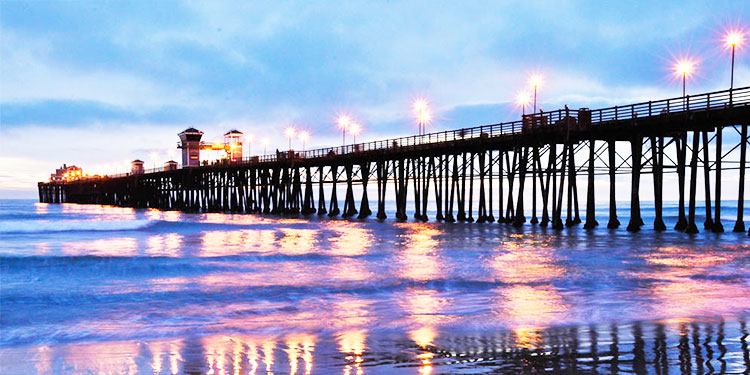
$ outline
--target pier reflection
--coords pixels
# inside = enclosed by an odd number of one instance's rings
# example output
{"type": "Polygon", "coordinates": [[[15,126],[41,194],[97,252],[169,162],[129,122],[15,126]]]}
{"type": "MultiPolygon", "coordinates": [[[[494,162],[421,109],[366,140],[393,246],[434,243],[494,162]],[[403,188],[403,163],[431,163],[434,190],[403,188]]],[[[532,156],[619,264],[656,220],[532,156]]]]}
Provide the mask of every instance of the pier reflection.
{"type": "MultiPolygon", "coordinates": [[[[346,375],[381,374],[429,374],[434,373],[471,374],[564,373],[602,374],[652,374],[743,373],[750,369],[747,324],[744,319],[730,321],[716,320],[696,320],[641,322],[625,325],[609,325],[562,327],[531,331],[514,331],[486,332],[476,335],[439,332],[427,326],[413,330],[401,336],[390,333],[379,334],[360,329],[343,330],[338,333],[322,336],[300,333],[283,336],[210,336],[197,339],[177,339],[142,342],[136,341],[72,344],[55,347],[40,346],[28,349],[29,363],[18,363],[20,374],[21,366],[30,365],[29,371],[41,374],[61,372],[72,374],[202,374],[209,375],[252,374],[319,374],[342,373],[346,375]]],[[[25,349],[5,348],[0,354],[7,356],[25,349]]]]}

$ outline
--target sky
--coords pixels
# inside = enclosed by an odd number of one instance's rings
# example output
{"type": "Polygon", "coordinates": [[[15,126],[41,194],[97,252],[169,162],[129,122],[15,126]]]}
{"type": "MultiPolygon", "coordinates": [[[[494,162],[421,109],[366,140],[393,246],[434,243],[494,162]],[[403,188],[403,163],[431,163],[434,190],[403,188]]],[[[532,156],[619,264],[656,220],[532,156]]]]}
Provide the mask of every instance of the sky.
{"type": "MultiPolygon", "coordinates": [[[[538,95],[539,107],[549,110],[564,106],[594,108],[681,96],[681,83],[671,70],[675,60],[686,55],[697,61],[697,73],[687,81],[688,94],[729,88],[730,54],[721,41],[725,30],[750,26],[750,2],[744,0],[690,1],[632,1],[537,1],[330,1],[326,2],[120,1],[0,1],[0,198],[36,198],[36,185],[63,163],[79,165],[88,173],[125,172],[131,159],[141,158],[150,168],[176,156],[177,133],[190,126],[205,131],[204,140],[219,140],[226,131],[237,128],[256,140],[249,145],[251,154],[263,153],[258,140],[268,138],[267,152],[288,147],[283,131],[288,125],[311,132],[307,148],[340,145],[342,136],[335,123],[339,114],[348,114],[364,126],[357,142],[414,134],[417,129],[412,103],[421,97],[428,101],[431,115],[428,132],[516,120],[522,111],[514,102],[518,91],[527,90],[530,75],[542,74],[538,95]]],[[[737,50],[735,86],[750,85],[750,48],[737,50]]]]}

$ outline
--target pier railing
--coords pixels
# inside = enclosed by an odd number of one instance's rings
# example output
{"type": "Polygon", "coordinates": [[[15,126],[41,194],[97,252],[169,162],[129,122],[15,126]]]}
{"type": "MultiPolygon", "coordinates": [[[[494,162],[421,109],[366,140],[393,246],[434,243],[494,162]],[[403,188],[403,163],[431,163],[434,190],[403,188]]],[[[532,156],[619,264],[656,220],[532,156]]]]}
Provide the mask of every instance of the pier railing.
{"type": "MultiPolygon", "coordinates": [[[[252,164],[274,162],[283,160],[324,158],[339,155],[346,155],[370,152],[381,152],[396,149],[401,150],[418,149],[437,144],[474,139],[507,136],[521,134],[525,129],[540,127],[554,129],[573,122],[585,123],[586,126],[605,126],[611,122],[658,116],[673,116],[691,112],[742,106],[750,106],[750,86],[730,90],[726,90],[619,106],[590,110],[586,108],[578,109],[561,109],[524,115],[521,120],[430,133],[340,146],[299,151],[289,150],[271,154],[246,157],[232,164],[252,164]]],[[[205,165],[229,165],[229,161],[216,161],[205,165]]],[[[164,168],[155,168],[144,171],[144,173],[164,172],[164,168]]],[[[112,178],[128,176],[130,172],[106,176],[112,178]]]]}

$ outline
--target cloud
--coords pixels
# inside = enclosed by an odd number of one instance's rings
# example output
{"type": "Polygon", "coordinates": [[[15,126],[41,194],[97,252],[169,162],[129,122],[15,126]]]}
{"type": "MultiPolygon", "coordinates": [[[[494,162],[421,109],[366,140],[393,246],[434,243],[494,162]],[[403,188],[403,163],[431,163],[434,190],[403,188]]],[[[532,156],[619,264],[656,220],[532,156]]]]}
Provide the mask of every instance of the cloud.
{"type": "MultiPolygon", "coordinates": [[[[710,91],[727,87],[728,68],[726,51],[716,53],[714,32],[727,17],[750,17],[749,5],[744,2],[633,2],[618,4],[563,1],[551,6],[546,1],[488,2],[410,2],[282,3],[178,2],[149,3],[70,3],[0,3],[0,118],[5,145],[26,142],[25,130],[72,141],[77,148],[51,142],[33,142],[24,149],[0,150],[0,156],[15,157],[16,152],[47,160],[51,168],[64,161],[87,160],[100,151],[117,160],[173,145],[176,132],[195,125],[213,136],[235,127],[248,133],[263,134],[273,139],[269,149],[286,148],[282,129],[291,124],[312,131],[310,147],[336,145],[341,141],[334,123],[337,112],[348,112],[364,123],[366,132],[361,139],[407,135],[413,122],[411,103],[416,97],[427,97],[435,114],[434,130],[516,120],[520,112],[511,104],[517,91],[527,86],[528,74],[539,70],[546,78],[539,92],[539,106],[549,110],[565,105],[594,108],[677,96],[681,88],[667,77],[670,54],[685,46],[706,57],[704,76],[690,83],[690,92],[710,91]],[[114,147],[100,147],[111,142],[110,132],[120,133],[114,147]]],[[[750,82],[746,57],[739,55],[735,81],[738,86],[750,82]]]]}

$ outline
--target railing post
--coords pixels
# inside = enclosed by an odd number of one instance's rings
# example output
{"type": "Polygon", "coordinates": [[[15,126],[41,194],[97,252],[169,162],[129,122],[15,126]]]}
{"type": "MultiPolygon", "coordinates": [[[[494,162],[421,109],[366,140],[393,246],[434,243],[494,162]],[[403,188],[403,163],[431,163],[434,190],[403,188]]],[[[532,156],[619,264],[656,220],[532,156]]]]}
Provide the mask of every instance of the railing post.
{"type": "Polygon", "coordinates": [[[618,106],[615,106],[615,120],[618,120],[618,106]]]}
{"type": "Polygon", "coordinates": [[[652,103],[653,102],[649,101],[649,117],[653,116],[652,115],[652,103]]]}

